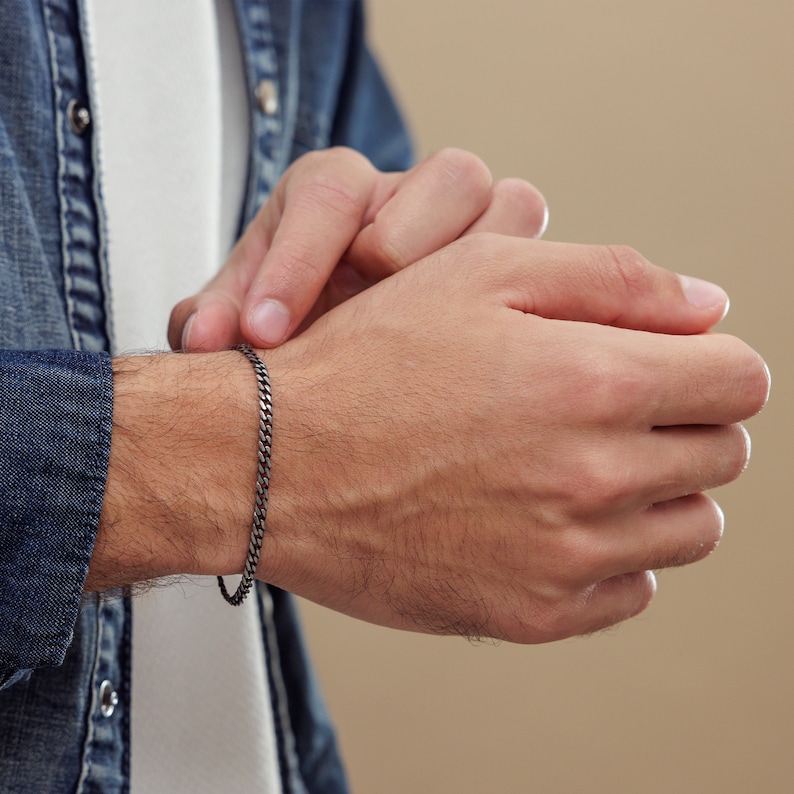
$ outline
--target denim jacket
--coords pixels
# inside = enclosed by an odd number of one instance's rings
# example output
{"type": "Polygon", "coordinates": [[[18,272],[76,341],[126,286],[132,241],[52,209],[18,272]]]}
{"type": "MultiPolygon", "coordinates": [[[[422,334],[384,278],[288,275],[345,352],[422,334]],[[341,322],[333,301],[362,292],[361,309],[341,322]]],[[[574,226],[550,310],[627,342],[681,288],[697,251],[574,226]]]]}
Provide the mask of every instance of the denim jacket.
{"type": "MultiPolygon", "coordinates": [[[[121,792],[129,790],[130,650],[131,601],[116,592],[89,599],[82,592],[100,515],[110,447],[113,385],[109,358],[113,340],[103,228],[102,191],[90,121],[92,84],[83,55],[81,0],[0,0],[0,649],[0,792],[121,792]]],[[[400,118],[363,39],[362,8],[353,0],[235,0],[253,111],[248,191],[240,228],[251,219],[291,160],[310,150],[340,143],[360,150],[382,169],[403,169],[410,163],[410,149],[400,118]],[[257,87],[275,88],[278,104],[257,103],[257,87]]],[[[344,792],[346,788],[333,734],[304,651],[291,597],[263,584],[259,588],[283,792],[344,792]]]]}

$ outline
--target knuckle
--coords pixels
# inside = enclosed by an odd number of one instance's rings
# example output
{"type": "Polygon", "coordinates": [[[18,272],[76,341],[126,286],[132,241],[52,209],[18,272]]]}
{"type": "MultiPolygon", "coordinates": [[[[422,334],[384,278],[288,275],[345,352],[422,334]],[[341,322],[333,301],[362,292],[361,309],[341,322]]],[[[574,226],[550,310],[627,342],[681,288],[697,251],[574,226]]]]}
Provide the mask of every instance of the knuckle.
{"type": "Polygon", "coordinates": [[[451,255],[457,269],[465,268],[468,276],[472,277],[478,280],[484,285],[493,283],[494,277],[501,281],[506,273],[512,269],[515,258],[510,242],[511,238],[493,232],[476,232],[460,238],[449,245],[447,249],[451,255]]]}
{"type": "Polygon", "coordinates": [[[715,551],[722,539],[724,531],[724,517],[721,509],[717,503],[709,496],[702,494],[698,496],[703,499],[708,509],[708,518],[704,521],[703,528],[703,534],[700,541],[700,555],[695,559],[702,559],[715,551]]]}
{"type": "Polygon", "coordinates": [[[334,175],[326,174],[318,174],[313,179],[293,200],[298,204],[302,204],[311,211],[320,211],[333,216],[342,215],[346,217],[363,215],[365,208],[365,200],[362,194],[353,186],[352,182],[334,175]]]}
{"type": "MultiPolygon", "coordinates": [[[[356,150],[346,146],[338,145],[337,146],[333,146],[325,150],[328,155],[338,158],[344,162],[350,162],[365,163],[369,164],[369,160],[362,154],[356,150]]],[[[317,154],[323,154],[320,150],[317,154]]]]}
{"type": "Polygon", "coordinates": [[[576,633],[571,615],[566,602],[545,604],[542,608],[538,608],[533,618],[533,632],[536,642],[546,643],[568,638],[576,633]]]}
{"type": "Polygon", "coordinates": [[[510,255],[509,244],[503,236],[492,232],[481,231],[464,236],[451,243],[448,247],[459,251],[476,262],[489,265],[503,261],[510,255]]]}
{"type": "Polygon", "coordinates": [[[498,235],[488,232],[476,232],[457,239],[441,249],[445,255],[445,259],[455,263],[455,267],[465,267],[469,269],[488,269],[493,262],[499,257],[500,239],[498,235]]]}
{"type": "Polygon", "coordinates": [[[744,376],[744,395],[750,415],[754,415],[761,411],[768,400],[771,384],[770,372],[764,360],[754,351],[748,348],[747,363],[742,369],[744,376]]]}
{"type": "Polygon", "coordinates": [[[310,151],[303,155],[291,165],[289,169],[302,168],[312,174],[318,169],[326,170],[329,163],[349,168],[365,166],[372,168],[370,161],[362,154],[353,149],[343,146],[334,146],[327,149],[310,151]]]}
{"type": "Polygon", "coordinates": [[[519,227],[516,231],[534,236],[540,236],[546,228],[548,217],[548,208],[545,198],[533,185],[526,181],[518,178],[506,178],[495,183],[492,188],[492,202],[508,209],[517,217],[519,227]]]}
{"type": "Polygon", "coordinates": [[[635,459],[626,454],[623,441],[611,441],[608,434],[588,434],[589,440],[573,445],[569,444],[543,484],[543,492],[545,500],[544,515],[559,532],[555,537],[553,558],[563,562],[568,570],[572,561],[577,560],[584,564],[598,555],[598,547],[588,535],[581,536],[571,530],[577,527],[588,528],[604,516],[622,511],[627,503],[633,499],[642,481],[642,473],[637,470],[635,459]],[[600,441],[593,443],[592,439],[601,437],[600,441]],[[565,553],[556,554],[560,548],[565,553]]]}
{"type": "Polygon", "coordinates": [[[726,436],[724,463],[725,472],[724,477],[724,483],[733,481],[743,473],[749,462],[751,447],[750,435],[740,423],[723,428],[726,436]]]}
{"type": "Polygon", "coordinates": [[[632,599],[633,605],[629,613],[625,614],[625,618],[633,617],[643,612],[651,603],[656,593],[656,580],[652,571],[642,571],[624,575],[623,580],[626,585],[631,588],[632,599]]]}
{"type": "Polygon", "coordinates": [[[720,375],[730,386],[730,393],[735,403],[736,409],[742,419],[746,419],[760,412],[767,402],[771,385],[769,368],[759,354],[738,338],[724,335],[721,339],[725,346],[724,357],[718,360],[721,364],[720,375]]]}
{"type": "Polygon", "coordinates": [[[609,611],[598,615],[588,628],[588,633],[596,632],[613,626],[641,613],[649,606],[656,592],[656,578],[651,570],[641,570],[616,575],[598,583],[588,594],[593,601],[605,594],[620,595],[620,604],[615,606],[609,611]]]}
{"type": "Polygon", "coordinates": [[[587,586],[567,595],[566,599],[546,606],[545,610],[537,616],[539,641],[553,641],[577,635],[589,635],[605,630],[641,613],[650,603],[655,593],[655,579],[652,573],[642,571],[633,573],[622,574],[587,586]],[[611,601],[611,608],[605,606],[611,601]]]}
{"type": "Polygon", "coordinates": [[[479,231],[460,237],[426,258],[434,263],[434,269],[442,269],[448,276],[456,275],[454,281],[449,281],[444,288],[472,296],[479,287],[482,295],[495,288],[502,289],[513,282],[507,279],[509,274],[518,273],[523,264],[517,257],[514,248],[514,238],[487,231],[479,231]]]}
{"type": "Polygon", "coordinates": [[[168,340],[172,349],[176,350],[182,348],[182,335],[187,321],[196,306],[197,300],[194,295],[177,303],[172,310],[169,318],[167,334],[168,340]]]}
{"type": "Polygon", "coordinates": [[[679,544],[664,549],[663,553],[655,555],[656,559],[648,560],[648,567],[656,569],[682,567],[704,559],[716,550],[723,536],[724,522],[722,511],[714,500],[706,494],[697,493],[681,498],[686,502],[693,516],[689,539],[677,542],[679,544]]]}
{"type": "MultiPolygon", "coordinates": [[[[567,590],[589,586],[597,578],[595,571],[603,564],[605,553],[598,533],[593,531],[592,526],[588,527],[586,522],[580,522],[581,526],[570,527],[561,533],[558,540],[555,558],[558,584],[567,590]]],[[[589,507],[588,512],[593,508],[589,507]]]]}
{"type": "Polygon", "coordinates": [[[533,595],[517,605],[505,616],[500,620],[499,631],[500,638],[519,643],[545,643],[564,639],[576,633],[571,594],[560,589],[533,595]]]}
{"type": "Polygon", "coordinates": [[[656,591],[656,577],[648,569],[635,572],[622,574],[600,581],[591,578],[580,583],[548,587],[525,600],[498,621],[498,638],[520,643],[543,643],[556,641],[578,635],[591,634],[611,627],[639,614],[650,604],[656,591]]]}
{"type": "Polygon", "coordinates": [[[619,421],[632,417],[636,411],[636,406],[643,404],[653,396],[649,393],[653,385],[641,369],[628,365],[626,358],[614,349],[603,347],[584,354],[577,360],[576,375],[576,390],[571,396],[582,416],[590,425],[600,427],[613,426],[619,421]]]}
{"type": "Polygon", "coordinates": [[[651,285],[651,276],[648,262],[639,252],[629,246],[619,245],[608,245],[600,247],[599,254],[602,275],[607,287],[614,289],[617,285],[629,298],[641,295],[647,292],[651,285]]]}
{"type": "Polygon", "coordinates": [[[371,257],[385,267],[389,274],[395,273],[412,263],[415,257],[411,254],[410,249],[406,244],[406,237],[403,229],[385,225],[375,222],[366,231],[368,239],[368,248],[371,257]]]}
{"type": "Polygon", "coordinates": [[[544,197],[531,183],[519,178],[506,178],[498,181],[494,184],[492,189],[495,196],[504,200],[507,205],[524,207],[533,212],[539,208],[545,209],[546,203],[544,197]]]}
{"type": "Polygon", "coordinates": [[[463,184],[470,188],[489,189],[492,182],[492,177],[489,169],[481,159],[469,151],[452,147],[443,148],[433,156],[434,164],[441,169],[443,177],[450,183],[454,185],[463,184]]]}
{"type": "Polygon", "coordinates": [[[591,453],[579,461],[575,486],[570,495],[571,508],[574,516],[583,519],[611,512],[620,507],[632,494],[634,481],[630,467],[617,457],[610,457],[600,453],[591,453]]]}
{"type": "Polygon", "coordinates": [[[282,252],[279,259],[278,284],[275,285],[275,292],[278,293],[286,287],[288,290],[296,286],[312,283],[325,278],[325,273],[309,248],[296,243],[287,250],[282,252]]]}

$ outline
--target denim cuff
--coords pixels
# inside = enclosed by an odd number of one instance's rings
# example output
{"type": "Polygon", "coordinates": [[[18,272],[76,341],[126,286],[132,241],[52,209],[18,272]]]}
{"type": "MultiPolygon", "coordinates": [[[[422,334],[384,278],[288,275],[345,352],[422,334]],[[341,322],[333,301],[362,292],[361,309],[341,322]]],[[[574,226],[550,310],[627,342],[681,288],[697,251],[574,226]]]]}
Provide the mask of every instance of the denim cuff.
{"type": "Polygon", "coordinates": [[[0,628],[0,681],[14,682],[22,670],[61,664],[72,639],[101,512],[110,451],[113,385],[109,355],[66,350],[25,352],[0,350],[0,628]]]}

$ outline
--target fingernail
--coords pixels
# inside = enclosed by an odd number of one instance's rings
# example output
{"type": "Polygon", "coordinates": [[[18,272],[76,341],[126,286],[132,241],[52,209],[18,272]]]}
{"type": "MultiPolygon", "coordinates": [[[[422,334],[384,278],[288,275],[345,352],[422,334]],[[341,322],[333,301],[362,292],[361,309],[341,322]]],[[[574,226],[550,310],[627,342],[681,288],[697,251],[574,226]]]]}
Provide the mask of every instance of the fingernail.
{"type": "Polygon", "coordinates": [[[544,214],[541,226],[533,238],[539,240],[543,238],[548,228],[550,216],[549,208],[544,199],[544,214]]]}
{"type": "Polygon", "coordinates": [[[701,309],[713,308],[724,304],[726,313],[729,299],[725,291],[720,287],[710,282],[700,279],[688,276],[680,275],[679,277],[685,295],[688,301],[694,306],[701,309]]]}
{"type": "Polygon", "coordinates": [[[290,317],[287,307],[279,301],[273,300],[267,300],[253,308],[249,316],[251,327],[261,343],[266,346],[275,346],[282,342],[287,334],[290,323],[290,317]]]}
{"type": "Polygon", "coordinates": [[[191,314],[183,327],[181,338],[181,350],[189,350],[189,343],[191,328],[197,313],[195,312],[191,314]]]}

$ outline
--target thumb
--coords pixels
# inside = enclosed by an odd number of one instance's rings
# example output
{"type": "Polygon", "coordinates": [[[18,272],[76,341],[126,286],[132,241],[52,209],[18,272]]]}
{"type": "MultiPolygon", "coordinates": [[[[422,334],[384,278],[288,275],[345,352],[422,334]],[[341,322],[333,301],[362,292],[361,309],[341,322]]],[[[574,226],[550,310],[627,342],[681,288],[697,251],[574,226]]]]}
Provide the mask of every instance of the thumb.
{"type": "Polygon", "coordinates": [[[172,349],[194,352],[212,352],[225,350],[243,341],[239,329],[239,304],[229,295],[223,292],[204,289],[201,293],[183,300],[174,307],[171,313],[168,328],[168,340],[172,349]]]}

